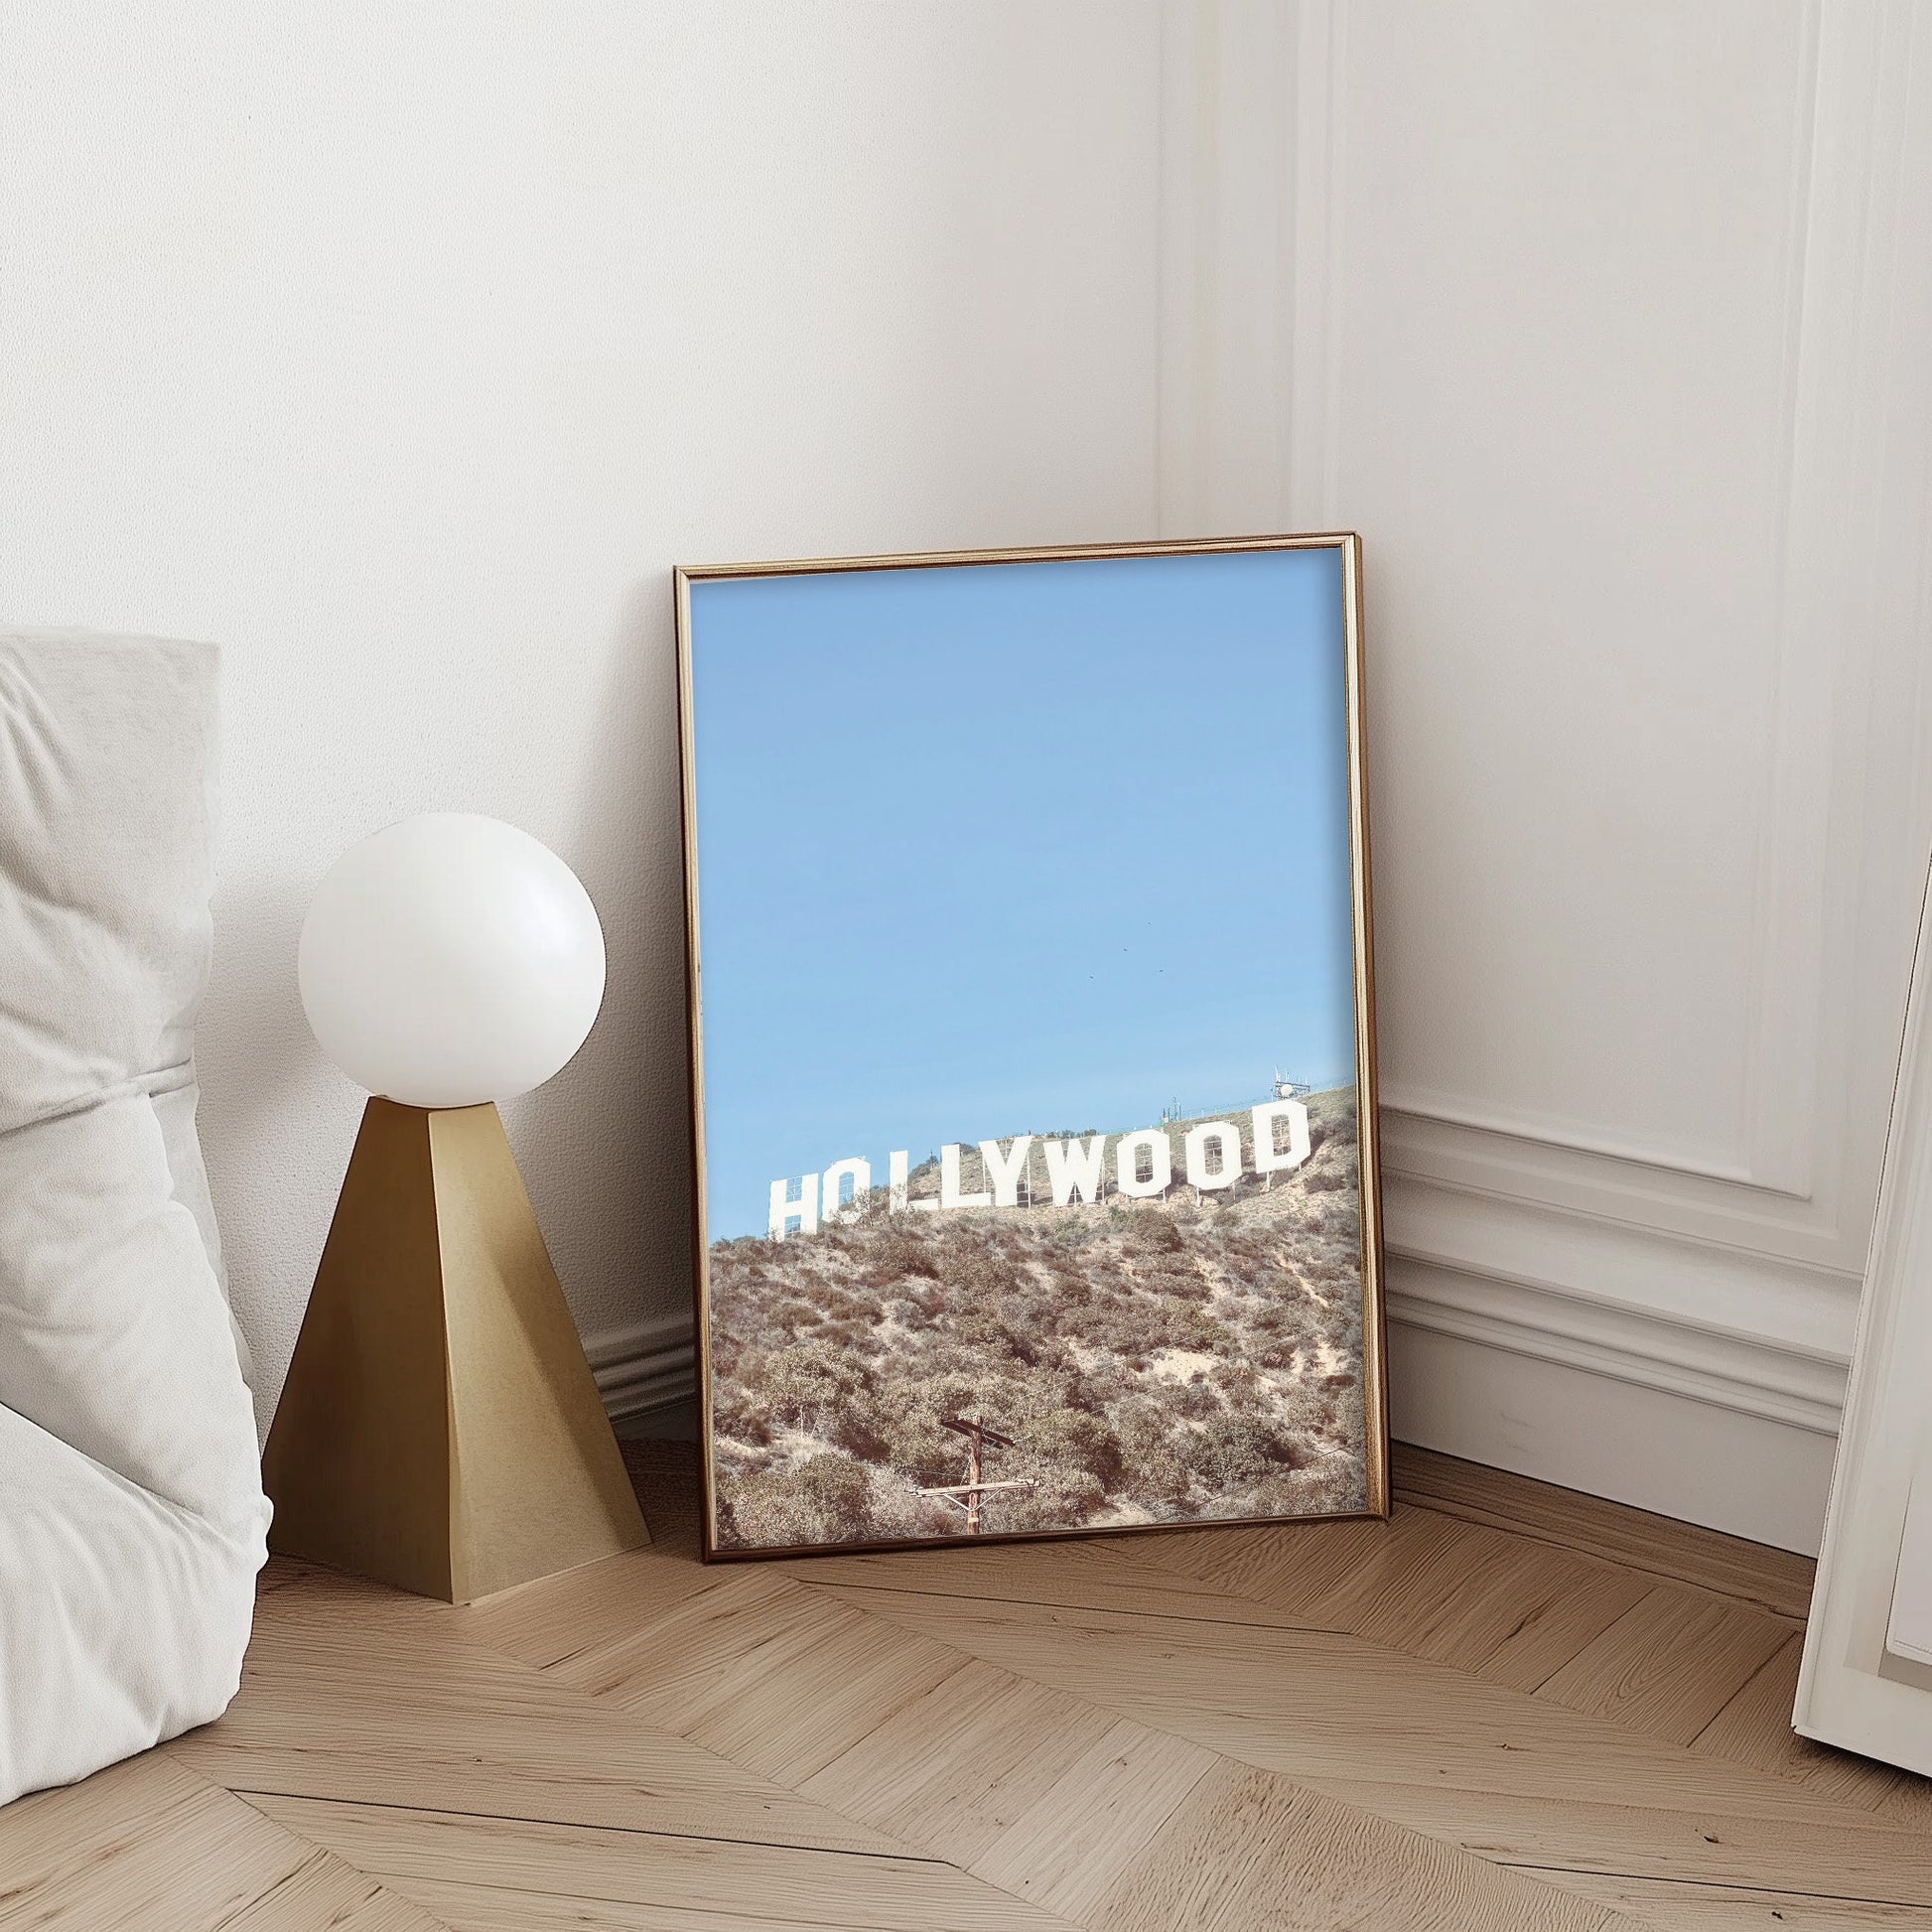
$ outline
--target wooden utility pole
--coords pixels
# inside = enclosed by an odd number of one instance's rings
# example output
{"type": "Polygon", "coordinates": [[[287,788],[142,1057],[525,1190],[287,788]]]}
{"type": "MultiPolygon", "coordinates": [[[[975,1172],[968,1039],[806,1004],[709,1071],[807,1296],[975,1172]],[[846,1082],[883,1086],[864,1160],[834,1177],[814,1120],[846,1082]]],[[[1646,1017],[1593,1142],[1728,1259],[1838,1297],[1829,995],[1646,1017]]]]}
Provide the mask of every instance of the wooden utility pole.
{"type": "Polygon", "coordinates": [[[983,1450],[985,1446],[1016,1447],[1015,1440],[989,1427],[981,1416],[969,1418],[941,1418],[941,1426],[966,1437],[968,1444],[968,1483],[921,1489],[920,1494],[942,1497],[964,1511],[968,1535],[979,1535],[981,1496],[991,1491],[1035,1488],[1035,1482],[1023,1479],[987,1482],[983,1473],[983,1450]]]}

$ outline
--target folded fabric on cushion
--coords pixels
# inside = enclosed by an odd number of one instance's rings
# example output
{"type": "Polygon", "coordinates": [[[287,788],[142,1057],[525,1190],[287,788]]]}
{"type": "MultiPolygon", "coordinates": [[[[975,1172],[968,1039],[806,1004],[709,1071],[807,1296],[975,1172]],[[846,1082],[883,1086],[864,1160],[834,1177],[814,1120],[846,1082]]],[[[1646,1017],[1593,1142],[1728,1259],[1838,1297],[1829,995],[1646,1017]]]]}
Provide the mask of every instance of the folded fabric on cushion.
{"type": "Polygon", "coordinates": [[[0,634],[0,1798],[74,1778],[219,1715],[237,1688],[267,1525],[251,1404],[226,1303],[194,1117],[193,1028],[207,976],[214,650],[187,642],[44,632],[0,634]]]}

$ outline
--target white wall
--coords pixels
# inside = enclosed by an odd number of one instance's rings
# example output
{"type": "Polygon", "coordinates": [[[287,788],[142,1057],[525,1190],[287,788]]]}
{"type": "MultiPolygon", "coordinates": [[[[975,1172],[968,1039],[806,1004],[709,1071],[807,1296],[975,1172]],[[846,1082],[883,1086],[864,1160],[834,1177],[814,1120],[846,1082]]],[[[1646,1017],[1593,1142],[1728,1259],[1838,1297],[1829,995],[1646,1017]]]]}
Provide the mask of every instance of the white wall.
{"type": "Polygon", "coordinates": [[[1399,1435],[1796,1546],[1815,1548],[1872,1209],[1932,815],[1927,674],[1932,507],[1932,17],[1910,4],[1499,0],[1418,9],[1312,0],[1302,6],[1188,5],[1168,17],[1163,463],[1166,527],[1350,526],[1364,533],[1395,1430],[1399,1435]]]}
{"type": "Polygon", "coordinates": [[[229,804],[218,973],[206,1030],[207,1128],[240,1302],[275,1389],[349,1143],[357,1097],[320,1062],[295,1010],[289,960],[307,891],[349,838],[431,804],[495,810],[552,843],[585,873],[613,938],[611,1003],[579,1064],[512,1114],[511,1129],[612,1398],[634,1408],[686,1374],[679,951],[666,571],[677,560],[1294,527],[1357,527],[1365,539],[1397,1433],[1793,1545],[1816,1539],[1871,1207],[1932,809],[1926,678],[1932,419],[1932,20],[1908,0],[1503,1],[1400,10],[1348,0],[1173,0],[1155,6],[435,4],[95,10],[17,0],[0,20],[0,613],[211,635],[228,645],[229,804]]]}
{"type": "Polygon", "coordinates": [[[509,1113],[511,1133],[583,1329],[632,1404],[675,1376],[689,1311],[680,916],[668,570],[674,562],[1119,536],[1154,524],[1159,26],[1149,6],[643,5],[634,0],[369,0],[294,9],[203,0],[148,9],[16,0],[0,11],[0,610],[8,621],[77,622],[210,637],[225,645],[226,806],[215,978],[203,1032],[204,1127],[239,1310],[259,1356],[264,1414],[279,1386],[353,1132],[360,1097],[319,1057],[295,1004],[292,949],[308,893],[345,843],[424,807],[480,808],[523,825],[578,867],[604,914],[612,957],[606,1013],[575,1065],[509,1113]]]}

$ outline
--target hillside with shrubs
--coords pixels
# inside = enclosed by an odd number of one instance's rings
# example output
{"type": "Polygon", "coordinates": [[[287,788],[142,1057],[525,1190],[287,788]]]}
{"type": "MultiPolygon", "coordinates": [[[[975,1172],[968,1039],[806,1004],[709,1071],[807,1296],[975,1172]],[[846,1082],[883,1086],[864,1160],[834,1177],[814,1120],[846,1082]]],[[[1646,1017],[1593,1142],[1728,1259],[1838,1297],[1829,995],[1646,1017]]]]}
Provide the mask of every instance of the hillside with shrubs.
{"type": "MultiPolygon", "coordinates": [[[[1031,1482],[985,1498],[983,1534],[1347,1512],[1365,1507],[1359,1177],[1354,1089],[1310,1097],[1311,1157],[1298,1170],[1199,1193],[1177,1178],[1163,1199],[890,1214],[882,1188],[812,1235],[718,1241],[709,1255],[716,1536],[720,1549],[769,1548],[956,1536],[964,1526],[959,1508],[920,1489],[966,1482],[966,1445],[940,1419],[978,1417],[1015,1444],[987,1450],[986,1479],[1031,1482]]],[[[1022,1193],[1051,1203],[1036,1145],[1022,1193]]],[[[937,1192],[930,1162],[912,1173],[913,1199],[937,1192]]],[[[1168,1125],[1177,1176],[1188,1120],[1168,1125]]],[[[977,1187],[977,1153],[968,1151],[963,1185],[977,1187]]]]}

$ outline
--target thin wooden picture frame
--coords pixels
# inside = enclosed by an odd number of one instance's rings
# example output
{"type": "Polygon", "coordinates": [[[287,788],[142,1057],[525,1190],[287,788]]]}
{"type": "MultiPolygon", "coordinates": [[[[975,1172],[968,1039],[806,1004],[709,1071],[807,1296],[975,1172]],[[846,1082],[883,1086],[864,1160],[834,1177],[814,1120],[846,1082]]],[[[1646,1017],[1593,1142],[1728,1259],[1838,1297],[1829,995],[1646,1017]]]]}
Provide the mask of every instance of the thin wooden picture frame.
{"type": "MultiPolygon", "coordinates": [[[[702,1551],[706,1562],[942,1547],[1121,1533],[1124,1528],[1201,1528],[1217,1523],[1249,1526],[1352,1516],[1384,1517],[1389,1507],[1388,1405],[1374,1012],[1374,984],[1366,759],[1363,720],[1362,567],[1360,538],[1354,533],[1339,532],[931,553],[913,553],[682,567],[674,572],[675,632],[678,682],[682,838],[685,897],[688,1044],[691,1100],[690,1123],[694,1178],[692,1228],[693,1271],[703,1478],[702,1551]],[[721,1508],[713,1352],[714,1288],[708,1191],[710,1175],[707,1142],[703,934],[699,850],[700,784],[695,656],[694,594],[705,587],[755,580],[791,580],[851,573],[870,579],[877,573],[979,571],[1003,565],[1089,564],[1135,559],[1182,559],[1332,551],[1339,568],[1339,624],[1342,755],[1346,791],[1347,920],[1350,954],[1346,987],[1352,1006],[1352,1049],[1354,1147],[1358,1172],[1356,1251],[1359,1281],[1360,1486],[1352,1507],[1283,1513],[1199,1514],[1126,1523],[1119,1520],[986,1528],[979,1521],[987,1495],[1000,1488],[1039,1488],[1041,1484],[983,1482],[980,1461],[982,1429],[987,1443],[1003,1440],[982,1412],[965,1422],[943,1421],[946,1429],[972,1430],[968,1484],[934,1485],[916,1491],[967,1510],[971,1532],[871,1535],[783,1541],[753,1541],[719,1535],[721,1508]]],[[[976,1202],[993,1181],[998,1161],[1026,1163],[1030,1209],[1034,1214],[1034,1148],[1019,1145],[1032,1136],[1014,1136],[1006,1144],[981,1142],[981,1193],[959,1199],[976,1202]]],[[[1220,1141],[1222,1176],[1246,1158],[1259,1171],[1262,1113],[1259,1106],[1246,1142],[1237,1128],[1231,1145],[1224,1134],[1220,1141]]],[[[886,1189],[862,1190],[854,1173],[854,1195],[847,1202],[834,1178],[827,1222],[872,1209],[886,1189]]],[[[906,1155],[895,1153],[896,1173],[889,1212],[903,1219],[909,1206],[937,1206],[930,1189],[923,1200],[907,1200],[911,1183],[904,1178],[906,1155]]],[[[1119,1140],[1152,1138],[1153,1129],[1122,1136],[1097,1135],[1101,1159],[1112,1141],[1117,1161],[1126,1157],[1119,1140]]],[[[1280,1149],[1272,1115],[1267,1130],[1270,1158],[1295,1159],[1295,1136],[1287,1155],[1280,1149]]],[[[1098,1195],[1072,1192],[1065,1206],[1105,1205],[1104,1177],[1098,1195]]],[[[1278,1069],[1272,1092],[1292,1096],[1274,1111],[1294,1107],[1293,1094],[1305,1090],[1283,1082],[1278,1069]]],[[[1222,1179],[1207,1180],[1203,1167],[1203,1185],[1195,1187],[1195,1204],[1204,1209],[1209,1201],[1204,1187],[1230,1185],[1222,1179]]],[[[841,1160],[831,1167],[859,1170],[870,1188],[869,1166],[864,1160],[841,1160]]],[[[1309,1160],[1309,1112],[1302,1113],[1300,1159],[1309,1160]]],[[[945,1152],[956,1163],[971,1157],[950,1144],[945,1152]]],[[[1157,1148],[1148,1147],[1150,1179],[1155,1176],[1157,1148]]],[[[773,1215],[777,1213],[780,1182],[772,1182],[773,1215]]],[[[782,1241],[788,1221],[775,1223],[775,1238],[782,1241]]],[[[1189,1132],[1227,1124],[1194,1123],[1189,1132]]],[[[1143,1184],[1136,1151],[1134,1171],[1135,1182],[1143,1184]]],[[[1091,1153],[1095,1140],[1083,1144],[1063,1142],[1059,1146],[1081,1145],[1091,1153]]],[[[1003,1201],[992,1213],[1008,1212],[1003,1201]]],[[[786,1195],[787,1215],[795,1211],[786,1195]]]]}

